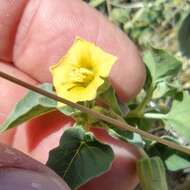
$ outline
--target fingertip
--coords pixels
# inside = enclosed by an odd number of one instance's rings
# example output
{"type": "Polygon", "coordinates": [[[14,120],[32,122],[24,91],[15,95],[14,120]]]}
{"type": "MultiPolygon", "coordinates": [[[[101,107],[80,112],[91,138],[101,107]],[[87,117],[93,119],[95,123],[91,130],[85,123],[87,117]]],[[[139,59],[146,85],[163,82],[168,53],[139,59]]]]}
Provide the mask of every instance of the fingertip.
{"type": "Polygon", "coordinates": [[[124,39],[128,41],[127,42],[123,44],[123,51],[118,59],[118,61],[113,67],[111,71],[110,78],[110,80],[119,98],[124,101],[128,101],[132,99],[139,93],[143,86],[146,79],[146,70],[139,52],[137,48],[133,42],[129,39],[124,39]]]}

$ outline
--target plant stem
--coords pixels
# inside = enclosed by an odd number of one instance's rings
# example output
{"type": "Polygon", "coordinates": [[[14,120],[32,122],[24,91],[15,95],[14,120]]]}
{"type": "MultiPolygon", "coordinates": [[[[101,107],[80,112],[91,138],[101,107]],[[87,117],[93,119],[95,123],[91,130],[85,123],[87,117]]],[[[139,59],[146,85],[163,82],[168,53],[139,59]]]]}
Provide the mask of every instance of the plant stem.
{"type": "Polygon", "coordinates": [[[166,114],[154,113],[145,113],[144,116],[144,118],[155,119],[165,119],[166,118],[166,114]]]}
{"type": "Polygon", "coordinates": [[[104,121],[108,123],[116,126],[120,129],[124,131],[128,131],[136,133],[140,135],[144,138],[149,140],[158,142],[167,146],[171,148],[185,153],[189,155],[190,155],[190,149],[184,146],[179,145],[175,143],[161,138],[157,136],[153,135],[138,128],[131,126],[126,123],[113,118],[107,116],[93,110],[85,107],[77,103],[75,103],[49,92],[30,84],[26,82],[16,78],[12,76],[1,71],[0,72],[0,77],[1,77],[14,83],[33,91],[39,94],[43,95],[52,99],[68,105],[77,109],[92,116],[96,118],[104,121]]]}
{"type": "Polygon", "coordinates": [[[146,158],[150,158],[149,157],[143,148],[141,148],[137,147],[139,151],[141,156],[146,158]]]}
{"type": "Polygon", "coordinates": [[[144,111],[147,105],[150,101],[152,99],[152,95],[154,90],[154,87],[153,86],[149,86],[151,87],[149,88],[145,97],[139,106],[135,109],[130,112],[129,113],[127,116],[128,117],[137,117],[142,118],[144,115],[144,111]]]}
{"type": "Polygon", "coordinates": [[[111,12],[112,8],[110,0],[106,0],[107,11],[109,19],[111,16],[111,12]]]}

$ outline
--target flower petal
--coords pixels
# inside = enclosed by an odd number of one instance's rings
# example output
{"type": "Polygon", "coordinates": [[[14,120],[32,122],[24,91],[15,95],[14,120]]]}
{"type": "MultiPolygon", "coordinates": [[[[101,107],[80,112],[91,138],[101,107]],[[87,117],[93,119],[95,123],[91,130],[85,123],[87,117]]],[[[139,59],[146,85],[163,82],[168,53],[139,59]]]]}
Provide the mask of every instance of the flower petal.
{"type": "Polygon", "coordinates": [[[53,84],[56,90],[57,95],[74,102],[89,101],[95,99],[97,94],[97,90],[104,82],[102,77],[106,78],[109,74],[113,64],[115,63],[117,58],[110,54],[105,52],[98,47],[94,44],[82,39],[77,37],[74,43],[67,53],[58,63],[59,64],[53,65],[50,69],[51,73],[53,77],[53,84]]]}

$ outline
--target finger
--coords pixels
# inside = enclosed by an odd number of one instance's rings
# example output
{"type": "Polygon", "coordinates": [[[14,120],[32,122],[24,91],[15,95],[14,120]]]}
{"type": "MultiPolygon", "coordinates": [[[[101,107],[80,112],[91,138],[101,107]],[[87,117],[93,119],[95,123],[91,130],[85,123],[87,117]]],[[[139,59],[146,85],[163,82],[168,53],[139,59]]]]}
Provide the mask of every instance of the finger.
{"type": "MultiPolygon", "coordinates": [[[[38,118],[32,120],[18,127],[15,134],[15,129],[6,131],[6,133],[0,134],[0,142],[3,142],[7,144],[13,144],[16,148],[28,153],[29,153],[38,146],[38,144],[50,135],[62,128],[66,124],[72,122],[69,118],[60,113],[54,112],[38,118]]],[[[1,91],[0,96],[0,113],[5,114],[1,118],[1,124],[5,120],[7,116],[15,106],[18,101],[26,94],[27,90],[4,79],[0,78],[0,87],[1,91]]],[[[17,69],[11,66],[0,63],[0,70],[12,75],[31,84],[36,84],[38,83],[17,69]]],[[[39,154],[45,159],[47,158],[50,148],[54,148],[58,144],[59,140],[54,139],[54,144],[50,142],[48,143],[53,145],[51,146],[49,145],[42,150],[44,150],[43,154],[39,154]]]]}
{"type": "Polygon", "coordinates": [[[72,121],[61,113],[57,112],[54,112],[50,113],[32,120],[32,121],[28,122],[17,128],[17,130],[14,136],[14,140],[12,146],[25,153],[28,154],[37,160],[41,161],[42,163],[46,163],[47,160],[49,155],[49,151],[58,146],[60,138],[63,133],[63,131],[67,126],[71,126],[72,121]]]}
{"type": "MultiPolygon", "coordinates": [[[[0,78],[0,91],[1,89],[0,98],[0,120],[0,124],[4,123],[3,122],[16,104],[26,93],[27,90],[12,83],[4,79],[0,78]]],[[[32,84],[36,84],[36,82],[29,77],[24,74],[13,67],[9,65],[5,65],[4,63],[0,62],[0,70],[19,78],[32,84]]],[[[10,130],[5,133],[0,134],[0,142],[11,144],[15,133],[15,129],[11,129],[13,130],[10,130]]]]}
{"type": "Polygon", "coordinates": [[[23,189],[34,190],[32,189],[51,190],[51,189],[58,190],[69,190],[69,188],[65,182],[52,171],[44,165],[34,160],[20,152],[5,145],[1,144],[0,145],[0,179],[1,189],[14,189],[18,190],[23,189]]]}
{"type": "Polygon", "coordinates": [[[0,48],[0,60],[11,62],[12,60],[12,55],[13,45],[15,37],[18,24],[24,8],[27,1],[25,0],[16,0],[18,1],[10,0],[8,1],[0,0],[0,41],[1,39],[0,48]]]}
{"type": "MultiPolygon", "coordinates": [[[[27,90],[24,88],[12,83],[7,80],[0,78],[0,87],[1,91],[0,96],[1,96],[0,101],[0,106],[1,104],[0,110],[2,113],[7,114],[8,114],[15,105],[18,100],[19,100],[26,94],[27,90]]],[[[22,72],[10,65],[7,65],[1,62],[0,63],[0,70],[11,75],[16,77],[27,82],[35,85],[37,82],[22,72]]]]}
{"type": "Polygon", "coordinates": [[[56,63],[65,53],[72,43],[76,36],[80,36],[90,41],[94,42],[108,52],[112,53],[118,57],[118,62],[114,67],[111,74],[112,83],[119,93],[120,97],[129,98],[137,94],[137,93],[142,86],[145,78],[144,67],[141,61],[136,48],[132,42],[118,29],[108,22],[102,15],[86,5],[84,2],[77,0],[67,1],[53,0],[55,1],[47,0],[42,0],[40,1],[29,1],[20,22],[16,37],[16,42],[14,48],[14,61],[16,66],[23,71],[29,74],[34,78],[41,82],[50,81],[51,79],[49,71],[49,66],[56,63]]]}

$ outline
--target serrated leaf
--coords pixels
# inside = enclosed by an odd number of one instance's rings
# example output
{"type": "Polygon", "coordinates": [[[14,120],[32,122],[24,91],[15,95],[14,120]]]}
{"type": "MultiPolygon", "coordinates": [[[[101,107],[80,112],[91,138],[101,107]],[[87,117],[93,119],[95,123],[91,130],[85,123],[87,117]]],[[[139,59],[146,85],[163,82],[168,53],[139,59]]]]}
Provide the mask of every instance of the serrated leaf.
{"type": "Polygon", "coordinates": [[[165,114],[163,120],[168,127],[169,128],[173,128],[177,133],[181,135],[189,141],[190,141],[190,97],[188,93],[189,92],[185,92],[184,91],[182,100],[174,100],[170,111],[169,113],[165,114]]]}
{"type": "Polygon", "coordinates": [[[183,21],[180,27],[178,34],[178,39],[180,48],[182,52],[185,56],[190,57],[190,15],[189,13],[183,21]]]}
{"type": "MultiPolygon", "coordinates": [[[[189,155],[188,155],[176,150],[168,148],[168,147],[163,145],[159,143],[154,143],[156,144],[150,145],[152,146],[148,148],[148,153],[153,156],[156,155],[160,156],[161,158],[164,162],[168,170],[174,172],[190,167],[190,159],[189,155]]],[[[180,143],[175,139],[173,137],[167,136],[163,136],[162,138],[172,141],[178,144],[180,143]]]]}
{"type": "Polygon", "coordinates": [[[137,170],[141,185],[143,190],[168,190],[166,178],[166,174],[164,166],[161,159],[158,157],[151,157],[153,158],[144,157],[137,162],[137,170]]]}
{"type": "Polygon", "coordinates": [[[58,147],[50,151],[48,160],[47,165],[51,168],[67,182],[71,189],[77,189],[77,188],[91,179],[102,174],[108,170],[111,166],[114,156],[113,152],[110,146],[99,142],[94,137],[91,133],[85,131],[82,127],[78,125],[65,131],[61,138],[60,143],[58,147]]]}
{"type": "MultiPolygon", "coordinates": [[[[38,94],[32,91],[29,91],[23,99],[22,99],[17,103],[15,108],[8,117],[5,121],[0,127],[0,130],[1,132],[17,126],[23,123],[24,122],[29,120],[35,117],[45,114],[49,112],[54,111],[57,103],[53,100],[44,96],[38,94]]],[[[39,87],[49,92],[52,92],[52,85],[48,83],[44,83],[39,87]]]]}
{"type": "Polygon", "coordinates": [[[149,50],[144,53],[144,59],[143,59],[146,65],[149,70],[152,80],[153,86],[159,82],[161,81],[174,79],[180,70],[182,65],[181,62],[167,52],[163,50],[159,49],[151,49],[153,50],[149,50]]]}

